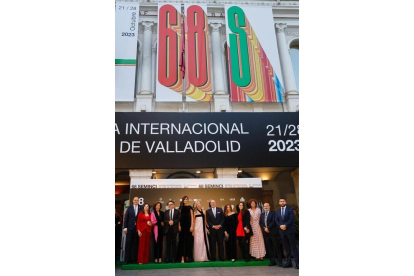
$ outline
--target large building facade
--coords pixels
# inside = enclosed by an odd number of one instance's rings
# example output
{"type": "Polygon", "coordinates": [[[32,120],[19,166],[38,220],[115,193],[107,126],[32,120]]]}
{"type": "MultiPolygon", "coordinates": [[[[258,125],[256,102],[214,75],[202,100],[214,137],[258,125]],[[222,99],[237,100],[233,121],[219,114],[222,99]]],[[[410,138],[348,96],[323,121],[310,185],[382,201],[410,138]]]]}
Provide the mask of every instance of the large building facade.
{"type": "MultiPolygon", "coordinates": [[[[132,100],[124,101],[118,99],[115,103],[115,109],[116,113],[133,112],[208,113],[222,112],[265,113],[299,112],[299,1],[285,1],[281,0],[269,1],[251,0],[247,1],[215,0],[182,1],[176,0],[140,0],[138,1],[125,1],[125,3],[138,2],[139,6],[137,49],[134,96],[132,100]],[[211,75],[212,100],[207,102],[181,100],[183,101],[157,101],[157,64],[159,57],[158,45],[159,4],[180,5],[184,10],[184,5],[195,4],[205,5],[208,19],[208,40],[211,75]],[[284,100],[280,102],[242,102],[232,101],[231,94],[231,80],[229,76],[228,39],[226,32],[226,5],[235,5],[257,7],[270,7],[273,15],[273,24],[266,28],[266,32],[273,32],[276,39],[274,52],[278,55],[279,77],[283,83],[284,100]]],[[[169,179],[260,178],[262,182],[262,201],[270,201],[272,209],[276,208],[278,198],[282,197],[286,198],[289,205],[299,207],[299,167],[286,165],[267,167],[262,167],[258,161],[257,166],[242,167],[238,166],[225,167],[212,165],[207,167],[189,166],[146,168],[142,166],[115,169],[116,207],[122,212],[124,201],[129,199],[131,182],[145,179],[169,179]]]]}

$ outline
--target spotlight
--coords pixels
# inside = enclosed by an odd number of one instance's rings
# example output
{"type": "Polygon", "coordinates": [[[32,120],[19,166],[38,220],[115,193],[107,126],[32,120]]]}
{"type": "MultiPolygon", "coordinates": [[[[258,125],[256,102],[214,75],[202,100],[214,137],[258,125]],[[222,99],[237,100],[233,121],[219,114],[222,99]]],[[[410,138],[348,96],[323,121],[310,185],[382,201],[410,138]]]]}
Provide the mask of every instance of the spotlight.
{"type": "Polygon", "coordinates": [[[196,173],[199,174],[202,172],[199,170],[197,170],[196,173]]]}

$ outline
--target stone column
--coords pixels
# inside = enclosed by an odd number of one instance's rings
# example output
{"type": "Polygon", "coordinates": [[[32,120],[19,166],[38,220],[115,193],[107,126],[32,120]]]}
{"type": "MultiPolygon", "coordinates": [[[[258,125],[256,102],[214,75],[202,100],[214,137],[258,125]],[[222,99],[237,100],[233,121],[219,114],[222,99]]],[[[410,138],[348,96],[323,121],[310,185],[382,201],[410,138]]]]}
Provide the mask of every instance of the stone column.
{"type": "Polygon", "coordinates": [[[216,168],[215,173],[216,178],[237,178],[238,172],[238,168],[216,168]]]}
{"type": "Polygon", "coordinates": [[[212,37],[213,59],[214,80],[214,84],[215,94],[222,94],[220,95],[226,94],[226,92],[224,84],[224,75],[221,54],[222,56],[221,50],[220,27],[223,25],[219,23],[210,23],[211,28],[212,32],[211,37],[212,37]]]}
{"type": "Polygon", "coordinates": [[[291,174],[292,178],[293,178],[295,190],[297,201],[298,207],[299,205],[299,168],[296,168],[291,174]]]}
{"type": "Polygon", "coordinates": [[[220,27],[222,27],[222,23],[210,23],[211,29],[212,30],[211,34],[212,40],[211,42],[212,46],[213,64],[213,68],[214,92],[213,98],[214,100],[214,112],[231,112],[231,109],[229,95],[226,91],[225,80],[225,74],[223,62],[221,44],[220,27]]]}
{"type": "Polygon", "coordinates": [[[152,69],[151,71],[152,63],[152,27],[155,23],[151,21],[143,21],[142,24],[144,28],[144,34],[142,52],[141,81],[139,94],[136,97],[134,108],[134,112],[149,112],[153,111],[153,103],[152,78],[152,69]]]}
{"type": "Polygon", "coordinates": [[[154,24],[154,22],[148,21],[143,21],[142,24],[144,28],[143,49],[142,73],[142,78],[141,89],[138,94],[150,94],[152,93],[151,88],[151,83],[152,77],[151,79],[152,71],[151,69],[152,65],[152,27],[154,24]]]}
{"type": "Polygon", "coordinates": [[[152,170],[150,169],[137,169],[133,170],[129,170],[129,175],[132,181],[133,178],[138,179],[151,179],[152,175],[152,170]]]}
{"type": "Polygon", "coordinates": [[[285,32],[287,25],[284,23],[276,23],[277,42],[281,64],[283,76],[286,100],[289,112],[294,112],[298,111],[299,105],[299,94],[297,90],[295,78],[292,64],[286,41],[285,32]]]}

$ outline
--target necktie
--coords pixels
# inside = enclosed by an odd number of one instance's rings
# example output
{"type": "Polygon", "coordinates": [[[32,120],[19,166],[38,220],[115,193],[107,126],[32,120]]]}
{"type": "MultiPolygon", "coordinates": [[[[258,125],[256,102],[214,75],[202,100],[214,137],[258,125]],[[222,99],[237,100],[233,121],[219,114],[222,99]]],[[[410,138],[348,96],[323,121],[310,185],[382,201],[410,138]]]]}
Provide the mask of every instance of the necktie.
{"type": "Polygon", "coordinates": [[[267,220],[268,212],[266,212],[265,217],[265,225],[267,229],[267,220]]]}
{"type": "Polygon", "coordinates": [[[216,218],[216,210],[217,209],[213,208],[214,217],[216,218]]]}
{"type": "Polygon", "coordinates": [[[137,215],[137,206],[134,206],[135,216],[137,215]]]}
{"type": "Polygon", "coordinates": [[[282,218],[284,221],[284,215],[285,211],[284,213],[284,207],[282,207],[282,218]]]}
{"type": "Polygon", "coordinates": [[[170,210],[170,220],[172,220],[172,210],[170,210]]]}

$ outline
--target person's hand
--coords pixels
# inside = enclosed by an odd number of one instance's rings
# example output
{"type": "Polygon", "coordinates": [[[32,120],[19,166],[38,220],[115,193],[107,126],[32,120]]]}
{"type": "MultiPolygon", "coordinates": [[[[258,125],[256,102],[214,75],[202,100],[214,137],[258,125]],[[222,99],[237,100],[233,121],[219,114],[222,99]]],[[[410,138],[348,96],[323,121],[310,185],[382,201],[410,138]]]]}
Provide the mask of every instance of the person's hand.
{"type": "Polygon", "coordinates": [[[128,229],[124,229],[124,233],[127,234],[128,234],[128,229]]]}
{"type": "Polygon", "coordinates": [[[246,226],[245,229],[246,233],[249,233],[250,231],[246,226]]]}
{"type": "Polygon", "coordinates": [[[178,230],[179,228],[179,232],[181,232],[181,226],[179,224],[178,230]]]}
{"type": "Polygon", "coordinates": [[[120,224],[120,221],[117,223],[120,224]]]}
{"type": "Polygon", "coordinates": [[[152,226],[153,225],[151,221],[148,221],[147,225],[148,223],[148,226],[152,226]]]}
{"type": "Polygon", "coordinates": [[[207,234],[210,234],[209,230],[207,228],[206,230],[207,234]]]}
{"type": "Polygon", "coordinates": [[[269,233],[270,232],[268,228],[266,228],[264,229],[266,233],[269,233]]]}
{"type": "Polygon", "coordinates": [[[164,222],[161,222],[161,226],[164,226],[164,222]]]}
{"type": "Polygon", "coordinates": [[[191,227],[190,230],[190,232],[193,232],[193,227],[191,227]]]}
{"type": "Polygon", "coordinates": [[[225,237],[228,238],[229,236],[227,232],[225,232],[225,237]]]}
{"type": "Polygon", "coordinates": [[[287,229],[285,225],[281,225],[280,228],[285,231],[287,229]]]}
{"type": "Polygon", "coordinates": [[[217,229],[219,229],[223,226],[219,225],[218,224],[217,229]]]}
{"type": "Polygon", "coordinates": [[[192,235],[193,237],[195,233],[195,232],[193,230],[192,235]]]}
{"type": "Polygon", "coordinates": [[[142,235],[142,234],[138,229],[138,234],[140,238],[142,235]]]}
{"type": "Polygon", "coordinates": [[[169,222],[170,227],[171,226],[173,225],[173,221],[171,219],[169,222]]]}

